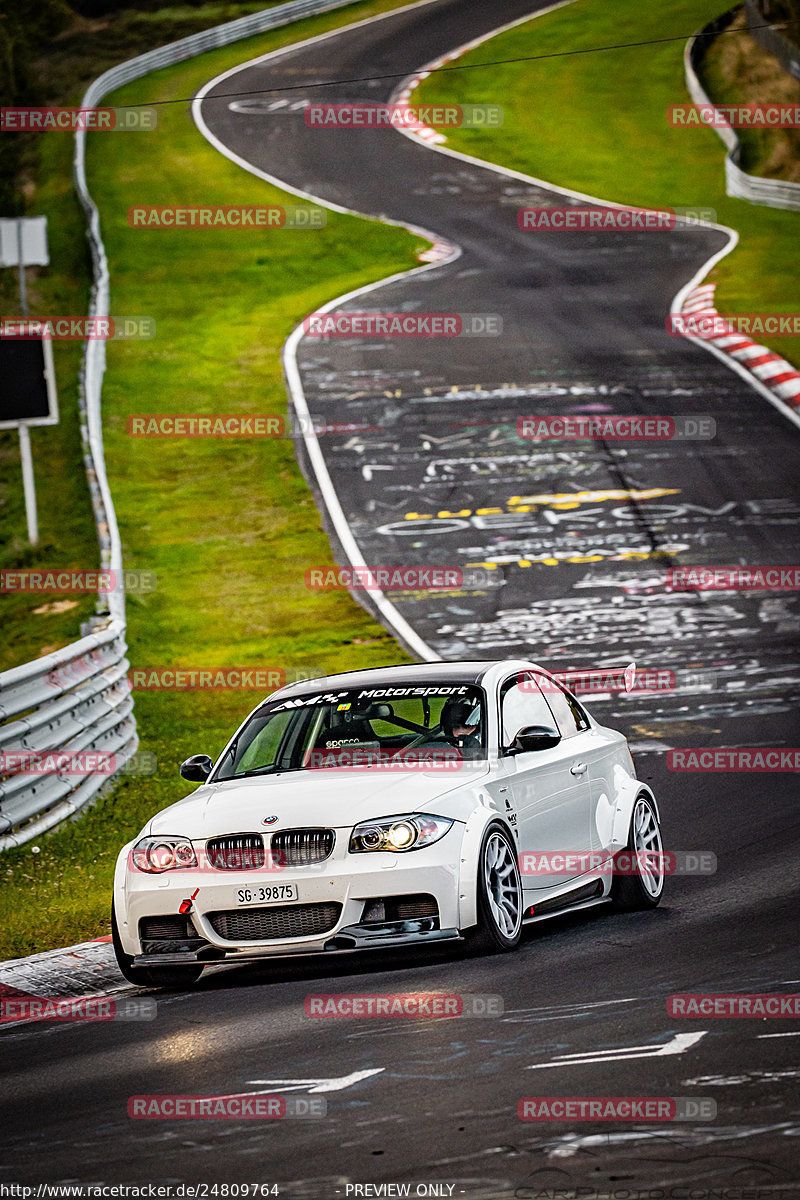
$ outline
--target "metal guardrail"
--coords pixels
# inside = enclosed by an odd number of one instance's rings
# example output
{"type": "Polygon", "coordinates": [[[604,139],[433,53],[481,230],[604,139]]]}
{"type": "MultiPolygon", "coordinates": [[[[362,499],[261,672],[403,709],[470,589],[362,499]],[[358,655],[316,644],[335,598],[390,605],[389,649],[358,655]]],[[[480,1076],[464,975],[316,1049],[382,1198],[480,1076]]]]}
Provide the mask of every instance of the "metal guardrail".
{"type": "Polygon", "coordinates": [[[761,47],[778,59],[785,71],[800,81],[800,45],[797,40],[800,35],[800,29],[795,25],[790,26],[794,34],[794,41],[765,23],[771,19],[758,0],[744,0],[744,7],[750,34],[761,47]]]}
{"type": "MultiPolygon", "coordinates": [[[[725,124],[715,125],[714,129],[728,148],[725,160],[726,194],[732,197],[744,199],[752,203],[788,210],[800,210],[800,183],[751,175],[743,171],[739,165],[740,143],[733,129],[725,124]]],[[[684,65],[687,88],[693,102],[698,105],[714,106],[700,83],[699,70],[710,39],[710,35],[720,32],[728,26],[739,8],[728,11],[707,25],[687,43],[684,54],[684,65]]]]}
{"type": "Polygon", "coordinates": [[[0,851],[24,843],[80,810],[134,753],[137,743],[133,706],[126,675],[129,664],[125,657],[124,622],[111,620],[106,628],[54,653],[1,674],[0,685],[0,754],[19,759],[19,770],[7,772],[0,782],[0,851]],[[78,755],[87,752],[102,753],[116,768],[112,774],[82,773],[78,755]],[[43,773],[27,772],[23,761],[30,753],[45,760],[48,754],[70,757],[62,768],[43,773]]]}
{"type": "MultiPolygon", "coordinates": [[[[125,604],[121,581],[108,596],[108,611],[92,618],[89,635],[58,651],[0,674],[0,756],[11,756],[16,768],[9,766],[9,758],[0,757],[0,851],[26,843],[80,810],[104,788],[136,751],[138,740],[127,674],[125,604]],[[113,756],[113,774],[71,774],[66,770],[38,774],[23,766],[26,755],[76,755],[86,751],[113,756]]],[[[300,19],[352,4],[355,0],[291,0],[285,3],[190,36],[128,60],[104,72],[87,88],[80,107],[94,107],[113,90],[150,72],[300,19]]],[[[102,567],[123,580],[121,542],[105,468],[101,413],[102,382],[105,369],[105,342],[91,339],[84,346],[79,392],[83,453],[97,525],[102,567]]],[[[89,315],[99,317],[109,316],[109,272],[97,209],[88,190],[85,172],[85,130],[76,131],[73,173],[75,187],[86,216],[94,273],[89,315]]]]}

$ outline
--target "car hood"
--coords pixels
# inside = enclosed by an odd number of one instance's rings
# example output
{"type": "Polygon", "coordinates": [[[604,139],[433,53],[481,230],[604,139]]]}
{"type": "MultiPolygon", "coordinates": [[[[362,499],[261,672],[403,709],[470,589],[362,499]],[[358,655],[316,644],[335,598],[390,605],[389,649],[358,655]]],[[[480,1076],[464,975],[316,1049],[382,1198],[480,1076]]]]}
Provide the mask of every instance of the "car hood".
{"type": "Polygon", "coordinates": [[[325,826],[344,829],[369,819],[421,811],[465,821],[475,802],[469,790],[489,774],[487,762],[459,766],[458,771],[404,771],[396,774],[378,770],[343,772],[337,770],[290,773],[266,777],[253,777],[201,786],[191,795],[156,814],[144,832],[160,835],[178,834],[197,840],[235,832],[275,831],[287,828],[325,826]],[[267,818],[278,818],[266,825],[267,818]]]}

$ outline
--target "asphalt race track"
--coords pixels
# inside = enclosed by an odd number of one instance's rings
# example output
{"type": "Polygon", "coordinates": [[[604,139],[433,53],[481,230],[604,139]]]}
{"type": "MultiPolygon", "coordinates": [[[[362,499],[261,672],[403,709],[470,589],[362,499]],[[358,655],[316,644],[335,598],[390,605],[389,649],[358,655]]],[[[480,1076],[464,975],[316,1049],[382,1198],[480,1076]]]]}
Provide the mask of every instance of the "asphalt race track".
{"type": "MultiPolygon", "coordinates": [[[[341,311],[496,313],[504,323],[501,337],[300,339],[297,358],[303,389],[334,488],[367,564],[441,564],[481,571],[490,584],[453,595],[427,591],[388,594],[390,602],[431,650],[431,657],[501,657],[522,652],[559,669],[635,660],[643,666],[714,674],[714,688],[695,685],[638,706],[626,700],[612,710],[635,723],[697,710],[716,720],[769,715],[800,698],[796,635],[800,620],[797,596],[666,591],[666,568],[673,564],[791,563],[797,546],[800,450],[796,427],[740,377],[701,348],[665,332],[671,298],[727,240],[720,231],[692,226],[659,233],[534,233],[517,228],[518,207],[565,201],[560,195],[440,154],[393,131],[307,128],[302,101],[387,100],[403,76],[451,48],[537,7],[526,0],[494,5],[451,0],[384,20],[229,74],[209,89],[201,116],[213,137],[255,168],[329,202],[423,227],[464,251],[454,262],[393,282],[341,306],[341,311]],[[716,438],[701,442],[520,443],[516,430],[518,417],[564,413],[710,415],[716,422],[716,438]],[[371,74],[396,76],[381,84],[300,87],[305,79],[356,78],[371,74]],[[281,84],[293,108],[248,111],[281,103],[281,84]]],[[[672,205],[700,203],[690,192],[672,205]]]]}
{"type": "MultiPolygon", "coordinates": [[[[656,233],[530,233],[516,226],[519,205],[565,202],[552,192],[437,153],[393,132],[308,129],[299,110],[231,111],[228,95],[315,81],[290,100],[386,100],[400,79],[333,87],[325,79],[409,74],[441,53],[541,6],[523,0],[440,0],[242,69],[212,87],[201,114],[212,135],[256,168],[324,201],[420,226],[463,250],[460,257],[343,304],[344,311],[491,313],[503,317],[502,337],[299,341],[298,363],[308,407],[322,425],[359,425],[363,431],[320,434],[328,472],[364,558],[371,564],[489,565],[493,584],[453,594],[395,594],[390,599],[435,656],[499,657],[524,652],[555,668],[627,661],[674,670],[683,684],[664,696],[610,697],[590,706],[632,737],[641,773],[660,797],[666,846],[715,854],[716,874],[672,879],[659,909],[629,916],[597,910],[534,927],[515,955],[469,960],[452,951],[391,958],[345,957],[218,971],[185,995],[159,995],[155,1022],[15,1027],[1,1032],[6,1081],[2,1100],[3,1158],[20,1180],[278,1183],[282,1195],[332,1200],[357,1183],[444,1184],[441,1195],[473,1197],[598,1196],[743,1200],[800,1196],[797,1024],[785,1019],[680,1019],[667,1016],[666,997],[677,992],[797,992],[797,784],[792,774],[692,774],[667,771],[663,750],[683,746],[796,746],[800,612],[796,593],[668,593],[661,577],[674,564],[789,564],[797,561],[800,443],[797,427],[704,349],[665,334],[669,301],[726,238],[713,228],[656,233]],[[717,438],[707,442],[522,443],[514,436],[518,416],[558,413],[711,414],[717,438]],[[261,1091],[327,1099],[322,1120],[134,1122],[127,1115],[127,1098],[139,1094],[237,1094],[261,1091]],[[665,1124],[523,1123],[516,1113],[525,1096],[663,1096],[714,1100],[716,1119],[665,1124]],[[413,991],[500,996],[502,1016],[445,1020],[313,1020],[302,1007],[309,994],[413,991]]],[[[674,205],[703,204],[689,193],[674,205]]]]}

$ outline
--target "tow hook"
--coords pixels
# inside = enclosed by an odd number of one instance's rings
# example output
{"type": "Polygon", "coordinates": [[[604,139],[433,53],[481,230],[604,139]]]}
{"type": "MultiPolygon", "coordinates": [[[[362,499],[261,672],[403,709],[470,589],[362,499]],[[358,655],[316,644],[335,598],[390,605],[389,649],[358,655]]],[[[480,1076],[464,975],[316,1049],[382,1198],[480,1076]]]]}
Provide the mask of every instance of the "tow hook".
{"type": "Polygon", "coordinates": [[[178,910],[179,914],[183,915],[187,914],[191,911],[193,902],[199,891],[199,886],[192,894],[190,898],[182,900],[178,910]]]}

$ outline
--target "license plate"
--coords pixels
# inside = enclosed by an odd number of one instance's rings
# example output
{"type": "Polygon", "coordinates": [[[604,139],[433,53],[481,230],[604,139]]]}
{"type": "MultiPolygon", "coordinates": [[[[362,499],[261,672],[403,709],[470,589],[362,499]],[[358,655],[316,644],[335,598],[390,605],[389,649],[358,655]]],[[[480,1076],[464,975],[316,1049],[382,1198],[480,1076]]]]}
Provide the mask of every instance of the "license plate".
{"type": "Polygon", "coordinates": [[[266,885],[253,885],[249,887],[238,889],[236,895],[237,901],[240,905],[257,904],[272,904],[292,902],[299,900],[298,888],[296,884],[268,884],[266,885]]]}

